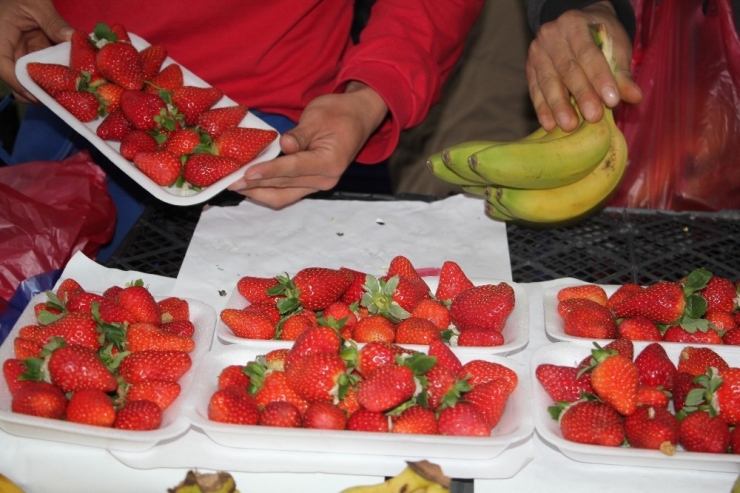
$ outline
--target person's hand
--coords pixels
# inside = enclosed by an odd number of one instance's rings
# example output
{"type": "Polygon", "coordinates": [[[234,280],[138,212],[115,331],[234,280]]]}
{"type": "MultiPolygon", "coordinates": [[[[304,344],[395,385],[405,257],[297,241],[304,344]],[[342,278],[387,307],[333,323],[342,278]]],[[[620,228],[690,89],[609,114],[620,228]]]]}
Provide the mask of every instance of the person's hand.
{"type": "Polygon", "coordinates": [[[579,10],[567,11],[555,20],[542,25],[530,46],[526,68],[530,95],[541,126],[549,131],[557,125],[567,131],[573,131],[579,121],[570,100],[572,94],[586,120],[595,123],[603,117],[603,104],[613,108],[621,101],[634,104],[642,101],[642,93],[631,77],[630,70],[632,47],[628,34],[619,21],[610,2],[602,1],[579,10]],[[600,49],[594,42],[589,30],[591,24],[604,24],[613,41],[616,70],[614,76],[600,49]]]}
{"type": "Polygon", "coordinates": [[[255,201],[273,208],[282,208],[312,193],[333,188],[371,135],[386,117],[387,106],[380,96],[371,88],[357,82],[351,82],[344,93],[319,96],[306,106],[296,127],[281,136],[280,145],[284,155],[272,160],[254,165],[247,169],[243,178],[231,185],[228,189],[236,191],[255,201]]]}
{"type": "Polygon", "coordinates": [[[0,0],[0,80],[4,81],[10,88],[17,100],[24,102],[37,102],[36,98],[31,95],[18,81],[15,75],[15,64],[18,59],[27,54],[70,39],[73,31],[69,24],[59,15],[50,0],[0,0]]]}

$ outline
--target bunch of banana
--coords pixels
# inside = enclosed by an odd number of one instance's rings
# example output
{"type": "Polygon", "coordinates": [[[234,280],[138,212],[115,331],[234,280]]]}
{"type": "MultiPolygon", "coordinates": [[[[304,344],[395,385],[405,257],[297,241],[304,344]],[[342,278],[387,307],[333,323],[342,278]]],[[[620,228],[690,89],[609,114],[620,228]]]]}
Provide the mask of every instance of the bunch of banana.
{"type": "Polygon", "coordinates": [[[234,478],[227,472],[221,471],[210,473],[201,473],[197,471],[192,470],[188,471],[184,480],[175,487],[167,489],[168,493],[239,493],[234,478]]]}
{"type": "MultiPolygon", "coordinates": [[[[622,133],[615,123],[611,109],[604,106],[604,118],[593,124],[584,119],[572,101],[579,116],[579,125],[570,133],[556,127],[551,133],[540,128],[528,136],[514,142],[471,141],[458,144],[428,158],[427,166],[434,175],[445,181],[462,186],[465,192],[484,197],[486,210],[490,216],[505,221],[519,220],[540,223],[553,223],[565,221],[582,216],[602,204],[614,190],[623,176],[627,161],[627,145],[622,133]]],[[[594,26],[593,37],[614,69],[612,44],[604,26],[594,26]]]]}
{"type": "Polygon", "coordinates": [[[439,466],[428,461],[427,460],[414,462],[407,462],[407,466],[402,472],[395,476],[388,479],[384,482],[373,485],[351,487],[344,490],[340,493],[449,493],[450,487],[451,479],[443,474],[439,466]]]}
{"type": "Polygon", "coordinates": [[[23,490],[15,483],[11,479],[4,475],[0,473],[0,493],[23,493],[23,490]]]}

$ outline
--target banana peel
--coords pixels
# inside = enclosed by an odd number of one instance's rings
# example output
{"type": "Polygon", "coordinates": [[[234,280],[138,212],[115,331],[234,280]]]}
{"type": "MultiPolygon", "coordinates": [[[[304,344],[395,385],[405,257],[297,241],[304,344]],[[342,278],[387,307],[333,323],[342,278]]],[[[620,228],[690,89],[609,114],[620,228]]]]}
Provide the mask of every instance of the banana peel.
{"type": "Polygon", "coordinates": [[[356,486],[345,489],[340,493],[449,493],[450,490],[451,478],[444,475],[439,465],[430,462],[425,460],[412,462],[407,460],[407,466],[401,473],[388,479],[384,482],[372,485],[360,486],[356,486]]]}
{"type": "Polygon", "coordinates": [[[227,472],[220,471],[213,473],[200,473],[193,470],[188,471],[184,480],[174,488],[169,488],[167,493],[239,493],[234,478],[227,472]]]}

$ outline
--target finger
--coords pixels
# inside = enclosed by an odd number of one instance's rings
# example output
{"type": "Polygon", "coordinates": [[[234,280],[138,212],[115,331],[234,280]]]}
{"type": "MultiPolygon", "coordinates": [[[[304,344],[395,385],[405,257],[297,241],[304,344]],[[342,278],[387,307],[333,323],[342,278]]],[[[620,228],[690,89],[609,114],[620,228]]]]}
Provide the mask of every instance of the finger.
{"type": "Polygon", "coordinates": [[[537,108],[538,116],[545,115],[544,106],[548,107],[557,125],[567,131],[571,131],[575,129],[578,123],[578,118],[570,100],[569,91],[560,69],[556,63],[564,64],[564,60],[575,58],[571,55],[567,55],[562,52],[570,53],[570,49],[562,38],[554,38],[542,46],[548,46],[547,52],[536,54],[535,62],[537,66],[537,83],[542,93],[545,103],[537,108]]]}
{"type": "Polygon", "coordinates": [[[257,188],[259,189],[248,190],[238,193],[241,193],[251,200],[274,209],[280,209],[292,204],[306,196],[316,192],[317,190],[310,188],[257,188]]]}
{"type": "Polygon", "coordinates": [[[267,162],[255,164],[246,171],[244,176],[229,188],[233,190],[246,190],[269,187],[280,188],[294,188],[298,187],[311,188],[315,191],[322,190],[327,190],[335,186],[339,179],[339,175],[329,174],[321,165],[328,160],[318,156],[319,153],[312,151],[305,151],[295,154],[283,156],[267,162]]]}
{"type": "Polygon", "coordinates": [[[557,125],[555,118],[546,101],[538,83],[537,74],[537,69],[530,63],[531,56],[527,63],[526,71],[530,96],[534,108],[539,122],[542,127],[549,132],[557,125]]]}
{"type": "Polygon", "coordinates": [[[74,30],[66,20],[61,17],[51,2],[40,2],[38,5],[38,10],[34,12],[34,16],[40,27],[49,39],[55,44],[70,40],[74,30]]]}

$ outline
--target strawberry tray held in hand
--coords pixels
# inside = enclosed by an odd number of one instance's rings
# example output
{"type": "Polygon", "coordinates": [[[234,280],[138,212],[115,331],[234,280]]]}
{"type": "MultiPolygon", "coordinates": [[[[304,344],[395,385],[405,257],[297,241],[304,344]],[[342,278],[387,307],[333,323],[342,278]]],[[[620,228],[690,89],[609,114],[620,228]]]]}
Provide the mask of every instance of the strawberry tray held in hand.
{"type": "MultiPolygon", "coordinates": [[[[241,177],[248,166],[274,158],[279,154],[280,149],[277,137],[255,158],[209,185],[200,187],[182,186],[161,186],[141,170],[131,161],[122,156],[120,142],[101,138],[96,131],[104,119],[99,117],[91,121],[84,122],[77,118],[30,77],[28,70],[28,65],[35,62],[69,66],[71,42],[65,42],[27,55],[18,60],[16,67],[16,75],[23,86],[66,123],[91,143],[114,164],[155,197],[169,204],[187,206],[204,202],[213,197],[241,177]]],[[[251,128],[274,131],[276,130],[251,112],[247,112],[238,127],[251,128]]],[[[183,85],[204,88],[211,86],[181,65],[183,85]]],[[[148,42],[133,33],[128,33],[132,45],[140,52],[149,46],[148,42]]],[[[237,105],[225,95],[212,106],[213,109],[237,105]]],[[[168,56],[161,65],[163,69],[172,64],[178,64],[168,56]]],[[[192,154],[200,156],[211,154],[192,154]]]]}
{"type": "MultiPolygon", "coordinates": [[[[216,315],[212,307],[196,300],[187,299],[190,309],[190,319],[195,328],[192,338],[195,344],[194,350],[189,353],[192,360],[192,366],[178,381],[181,387],[180,394],[163,413],[161,426],[157,429],[149,431],[137,431],[102,427],[16,413],[11,411],[12,397],[4,378],[0,386],[0,429],[13,435],[116,450],[137,452],[149,449],[160,442],[170,440],[185,433],[190,425],[181,413],[186,394],[195,376],[196,367],[210,350],[215,325],[216,315]]],[[[4,342],[0,347],[0,363],[15,357],[14,342],[21,328],[38,323],[33,305],[47,301],[47,293],[40,293],[31,300],[4,342]]]]}

